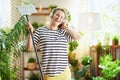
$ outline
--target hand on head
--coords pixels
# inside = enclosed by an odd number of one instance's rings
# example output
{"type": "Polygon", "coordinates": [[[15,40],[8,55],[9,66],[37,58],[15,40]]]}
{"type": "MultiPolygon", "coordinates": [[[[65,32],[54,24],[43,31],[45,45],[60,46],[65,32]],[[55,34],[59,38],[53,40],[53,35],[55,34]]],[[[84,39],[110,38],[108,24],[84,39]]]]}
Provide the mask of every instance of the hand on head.
{"type": "Polygon", "coordinates": [[[61,27],[65,29],[68,28],[68,21],[64,21],[66,22],[63,22],[61,26],[63,26],[61,27]]]}

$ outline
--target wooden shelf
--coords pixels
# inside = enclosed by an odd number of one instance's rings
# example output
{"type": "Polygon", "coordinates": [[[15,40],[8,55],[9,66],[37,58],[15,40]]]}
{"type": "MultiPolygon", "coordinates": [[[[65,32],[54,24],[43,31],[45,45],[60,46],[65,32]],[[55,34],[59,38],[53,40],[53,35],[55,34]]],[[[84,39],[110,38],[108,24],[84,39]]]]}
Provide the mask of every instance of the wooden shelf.
{"type": "Polygon", "coordinates": [[[39,70],[38,68],[32,69],[24,68],[24,70],[30,71],[39,70]]]}
{"type": "Polygon", "coordinates": [[[36,12],[38,13],[33,13],[30,15],[35,16],[47,16],[51,13],[44,13],[36,12]]]}
{"type": "MultiPolygon", "coordinates": [[[[49,8],[45,7],[43,7],[42,10],[51,10],[49,8]]],[[[36,6],[36,10],[39,10],[41,8],[37,7],[36,6]]]]}
{"type": "Polygon", "coordinates": [[[50,9],[48,8],[44,8],[46,7],[42,8],[36,7],[37,12],[35,13],[30,14],[33,16],[48,16],[50,13],[50,9]]]}

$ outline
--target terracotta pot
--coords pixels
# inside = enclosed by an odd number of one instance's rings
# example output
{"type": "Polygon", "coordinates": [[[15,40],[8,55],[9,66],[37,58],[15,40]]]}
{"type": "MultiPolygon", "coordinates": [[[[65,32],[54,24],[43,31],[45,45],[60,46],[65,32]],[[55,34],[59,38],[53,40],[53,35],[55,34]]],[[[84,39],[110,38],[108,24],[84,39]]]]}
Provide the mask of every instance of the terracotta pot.
{"type": "Polygon", "coordinates": [[[112,41],[112,45],[118,45],[119,42],[117,41],[112,41]]]}
{"type": "Polygon", "coordinates": [[[35,69],[37,66],[37,64],[35,63],[27,63],[27,68],[30,69],[35,69]]]}

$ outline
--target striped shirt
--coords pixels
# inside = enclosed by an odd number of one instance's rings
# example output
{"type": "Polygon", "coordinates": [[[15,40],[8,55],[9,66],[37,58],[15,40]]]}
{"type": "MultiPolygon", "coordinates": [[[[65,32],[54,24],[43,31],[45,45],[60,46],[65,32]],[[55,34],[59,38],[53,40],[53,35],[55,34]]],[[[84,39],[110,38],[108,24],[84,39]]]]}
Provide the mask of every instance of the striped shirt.
{"type": "Polygon", "coordinates": [[[54,30],[50,30],[46,27],[42,27],[38,28],[35,32],[33,36],[35,44],[36,47],[39,43],[40,49],[40,50],[42,57],[42,66],[44,74],[46,74],[50,76],[55,76],[59,74],[65,70],[67,68],[68,64],[67,48],[67,43],[68,41],[72,41],[72,38],[70,34],[69,35],[65,29],[54,30]]]}

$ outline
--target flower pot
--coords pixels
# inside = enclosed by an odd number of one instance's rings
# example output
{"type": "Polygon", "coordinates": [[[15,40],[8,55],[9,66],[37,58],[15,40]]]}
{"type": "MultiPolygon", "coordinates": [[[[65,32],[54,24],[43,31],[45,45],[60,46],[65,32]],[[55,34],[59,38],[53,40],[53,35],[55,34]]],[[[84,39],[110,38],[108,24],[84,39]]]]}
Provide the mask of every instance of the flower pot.
{"type": "Polygon", "coordinates": [[[27,68],[30,69],[35,69],[37,66],[37,64],[35,63],[27,63],[27,68]]]}
{"type": "Polygon", "coordinates": [[[119,41],[112,41],[112,45],[118,45],[119,43],[119,41]]]}

